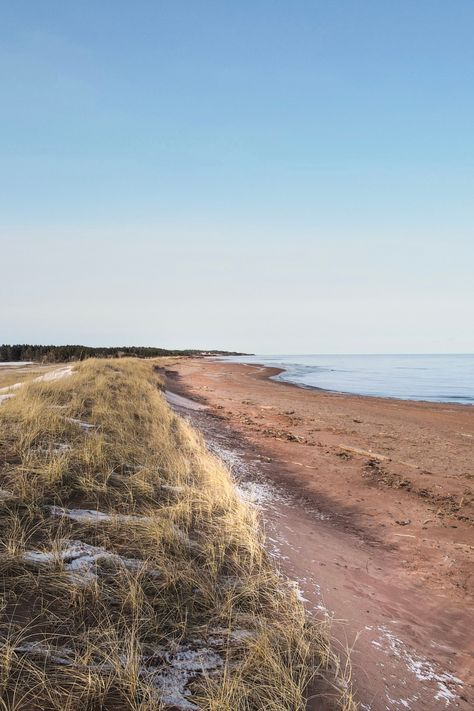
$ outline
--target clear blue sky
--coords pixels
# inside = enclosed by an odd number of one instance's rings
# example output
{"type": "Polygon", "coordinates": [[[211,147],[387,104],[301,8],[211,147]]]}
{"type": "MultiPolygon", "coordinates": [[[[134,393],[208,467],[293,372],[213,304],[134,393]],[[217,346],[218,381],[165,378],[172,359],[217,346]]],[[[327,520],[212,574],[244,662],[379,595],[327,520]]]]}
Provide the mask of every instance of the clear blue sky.
{"type": "Polygon", "coordinates": [[[0,341],[217,347],[263,352],[473,352],[474,346],[474,2],[470,0],[351,0],[126,1],[17,1],[2,4],[0,19],[0,236],[1,242],[0,341]]]}

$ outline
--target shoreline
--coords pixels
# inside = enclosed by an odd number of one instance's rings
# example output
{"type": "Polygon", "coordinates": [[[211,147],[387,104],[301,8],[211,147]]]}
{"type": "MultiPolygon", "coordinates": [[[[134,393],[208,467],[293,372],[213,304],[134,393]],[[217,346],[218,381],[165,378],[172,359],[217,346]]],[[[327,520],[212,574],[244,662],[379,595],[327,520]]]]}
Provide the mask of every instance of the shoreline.
{"type": "Polygon", "coordinates": [[[406,398],[388,395],[376,395],[339,390],[334,390],[304,383],[299,383],[289,380],[282,379],[278,380],[276,378],[283,373],[290,372],[286,368],[260,363],[249,363],[221,360],[210,357],[206,359],[211,362],[224,363],[241,366],[258,367],[264,368],[275,372],[268,376],[268,380],[302,389],[331,394],[338,396],[375,399],[383,401],[395,401],[405,403],[419,403],[431,406],[441,405],[465,408],[474,408],[474,402],[457,402],[454,400],[428,400],[421,398],[406,397],[406,398]]]}
{"type": "Polygon", "coordinates": [[[247,465],[250,491],[258,495],[270,548],[283,572],[296,582],[310,614],[320,615],[323,606],[334,618],[334,630],[340,652],[351,646],[354,683],[360,702],[375,711],[399,708],[402,698],[413,711],[438,709],[440,704],[468,710],[474,702],[474,642],[468,632],[474,613],[474,515],[473,478],[474,412],[471,407],[338,394],[271,379],[280,369],[269,366],[181,359],[169,362],[165,373],[169,389],[205,406],[205,410],[187,412],[187,416],[201,429],[207,441],[227,450],[229,462],[243,460],[247,465]],[[272,500],[268,493],[275,489],[284,493],[272,500]],[[423,678],[416,677],[415,668],[423,670],[423,678]]]}

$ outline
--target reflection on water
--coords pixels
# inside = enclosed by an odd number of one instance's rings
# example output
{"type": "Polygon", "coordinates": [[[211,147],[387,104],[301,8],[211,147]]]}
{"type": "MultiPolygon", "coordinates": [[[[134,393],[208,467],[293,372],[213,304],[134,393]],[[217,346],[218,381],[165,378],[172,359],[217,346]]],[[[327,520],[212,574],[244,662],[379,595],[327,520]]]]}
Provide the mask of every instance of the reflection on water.
{"type": "Polygon", "coordinates": [[[443,402],[452,402],[474,404],[474,353],[454,355],[274,355],[263,356],[229,357],[224,359],[232,362],[255,363],[280,367],[285,370],[274,379],[295,383],[299,385],[355,394],[443,402]]]}

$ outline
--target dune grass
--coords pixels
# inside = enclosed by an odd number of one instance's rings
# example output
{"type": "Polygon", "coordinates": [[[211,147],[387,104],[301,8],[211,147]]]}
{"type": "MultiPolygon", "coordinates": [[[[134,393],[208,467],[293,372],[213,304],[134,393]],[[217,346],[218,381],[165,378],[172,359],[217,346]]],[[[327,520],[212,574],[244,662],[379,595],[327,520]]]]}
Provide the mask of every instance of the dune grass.
{"type": "MultiPolygon", "coordinates": [[[[305,690],[315,668],[326,669],[332,660],[326,636],[308,626],[301,604],[275,570],[265,553],[255,511],[239,499],[226,469],[206,449],[200,436],[168,407],[160,391],[161,384],[152,363],[127,359],[81,362],[70,376],[56,381],[28,382],[0,407],[0,710],[105,710],[197,709],[227,711],[304,709],[305,690]]],[[[353,707],[349,695],[339,691],[334,696],[339,707],[353,707]]]]}

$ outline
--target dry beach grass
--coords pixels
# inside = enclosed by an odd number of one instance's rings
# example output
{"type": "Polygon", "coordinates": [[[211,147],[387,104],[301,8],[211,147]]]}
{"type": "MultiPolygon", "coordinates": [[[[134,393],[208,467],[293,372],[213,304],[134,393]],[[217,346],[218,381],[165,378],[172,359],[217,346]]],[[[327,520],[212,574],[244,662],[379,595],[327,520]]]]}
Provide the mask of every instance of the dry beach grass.
{"type": "MultiPolygon", "coordinates": [[[[5,710],[154,709],[303,709],[306,686],[315,667],[323,676],[333,661],[325,631],[309,628],[301,605],[283,578],[276,573],[264,550],[255,511],[239,499],[226,468],[207,451],[199,435],[169,408],[160,392],[161,384],[151,362],[126,359],[84,362],[62,379],[28,382],[0,406],[0,614],[0,708],[5,710]]],[[[336,691],[337,705],[351,708],[350,692],[336,691]]]]}

